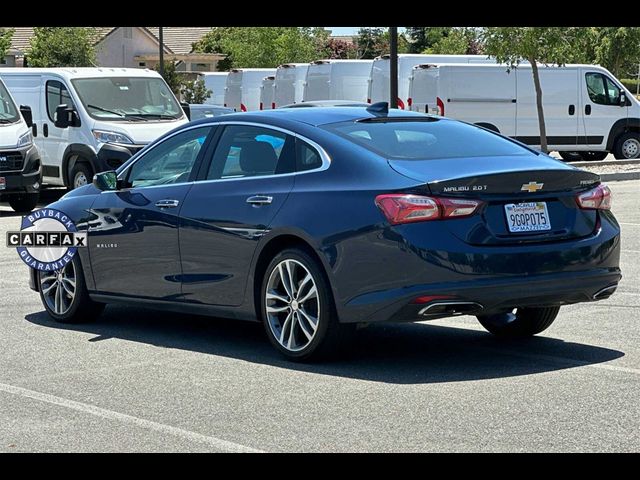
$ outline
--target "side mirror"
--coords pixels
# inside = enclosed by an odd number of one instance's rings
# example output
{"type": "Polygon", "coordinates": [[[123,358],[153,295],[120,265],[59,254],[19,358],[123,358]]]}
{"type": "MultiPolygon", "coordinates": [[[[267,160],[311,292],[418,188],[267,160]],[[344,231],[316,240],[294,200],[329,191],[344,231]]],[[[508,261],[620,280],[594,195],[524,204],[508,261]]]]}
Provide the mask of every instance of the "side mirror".
{"type": "Polygon", "coordinates": [[[190,121],[191,119],[191,111],[190,106],[189,104],[185,102],[181,102],[180,104],[185,114],[190,121]]]}
{"type": "Polygon", "coordinates": [[[627,106],[627,98],[625,93],[623,92],[621,92],[619,100],[619,103],[620,107],[624,107],[627,106]]]}
{"type": "Polygon", "coordinates": [[[61,104],[56,108],[54,125],[59,128],[78,127],[80,126],[80,119],[77,112],[73,107],[66,104],[61,104]]]}
{"type": "Polygon", "coordinates": [[[26,105],[20,105],[19,109],[28,127],[32,127],[33,123],[33,120],[32,111],[30,107],[26,105]]]}
{"type": "Polygon", "coordinates": [[[112,170],[98,173],[94,175],[93,180],[93,185],[97,188],[102,191],[113,191],[118,189],[118,181],[116,172],[112,170]]]}

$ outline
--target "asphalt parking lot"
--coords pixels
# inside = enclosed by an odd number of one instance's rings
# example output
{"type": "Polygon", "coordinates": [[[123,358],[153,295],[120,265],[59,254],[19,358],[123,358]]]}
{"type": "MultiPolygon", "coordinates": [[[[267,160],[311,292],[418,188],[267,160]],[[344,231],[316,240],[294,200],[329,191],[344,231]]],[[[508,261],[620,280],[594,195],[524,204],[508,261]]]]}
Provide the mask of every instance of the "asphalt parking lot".
{"type": "MultiPolygon", "coordinates": [[[[601,302],[564,307],[552,327],[534,339],[508,344],[497,341],[471,317],[398,325],[376,325],[360,331],[350,355],[336,362],[314,365],[296,365],[283,360],[265,339],[261,325],[139,309],[108,307],[98,323],[66,326],[54,323],[44,312],[37,294],[27,288],[27,271],[14,250],[5,247],[6,230],[19,228],[19,218],[4,203],[0,208],[0,418],[0,451],[269,451],[614,451],[637,452],[640,448],[640,209],[638,204],[640,181],[613,182],[614,210],[622,226],[622,283],[614,296],[601,302]]],[[[46,201],[54,200],[56,192],[47,192],[46,201]]]]}

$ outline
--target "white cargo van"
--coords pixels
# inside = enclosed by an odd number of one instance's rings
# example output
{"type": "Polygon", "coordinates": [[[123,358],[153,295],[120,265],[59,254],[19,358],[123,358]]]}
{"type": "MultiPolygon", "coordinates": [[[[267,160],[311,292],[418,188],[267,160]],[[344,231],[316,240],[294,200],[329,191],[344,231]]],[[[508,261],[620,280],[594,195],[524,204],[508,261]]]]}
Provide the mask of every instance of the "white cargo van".
{"type": "Polygon", "coordinates": [[[328,100],[346,100],[367,102],[368,86],[373,60],[318,60],[311,63],[308,68],[304,88],[303,101],[328,100]]]}
{"type": "MultiPolygon", "coordinates": [[[[539,66],[548,147],[566,157],[568,152],[578,152],[586,159],[601,160],[610,152],[620,159],[640,158],[640,102],[604,67],[592,65],[568,65],[561,67],[539,66]]],[[[522,64],[508,73],[505,65],[422,65],[414,67],[410,85],[410,94],[413,99],[412,110],[439,114],[484,126],[532,146],[539,147],[540,142],[535,90],[530,65],[522,64]]]]}
{"type": "Polygon", "coordinates": [[[275,76],[271,75],[263,78],[261,87],[260,88],[260,98],[259,109],[262,110],[275,108],[273,106],[274,90],[275,76]]]}
{"type": "MultiPolygon", "coordinates": [[[[398,108],[403,109],[409,109],[411,100],[409,96],[409,79],[412,68],[416,65],[430,63],[436,64],[443,63],[495,63],[495,59],[482,55],[461,55],[419,54],[399,54],[398,59],[398,108]]],[[[371,76],[368,89],[368,103],[389,102],[390,64],[390,55],[386,54],[375,58],[372,65],[371,76]]]]}
{"type": "Polygon", "coordinates": [[[204,82],[206,88],[212,91],[211,95],[205,102],[205,104],[222,106],[224,102],[225,89],[228,72],[206,72],[200,73],[200,77],[204,82]]]}
{"type": "Polygon", "coordinates": [[[112,68],[0,68],[0,77],[18,102],[31,107],[33,114],[33,137],[41,157],[44,183],[74,188],[90,183],[95,172],[115,169],[147,144],[176,127],[188,121],[180,105],[166,83],[157,72],[146,69],[112,68]]]}
{"type": "Polygon", "coordinates": [[[8,201],[11,207],[18,212],[29,212],[36,206],[39,196],[41,180],[41,166],[39,154],[33,142],[31,127],[32,123],[30,107],[21,105],[19,109],[11,95],[0,79],[0,201],[8,201]]]}
{"type": "Polygon", "coordinates": [[[260,96],[260,88],[264,77],[272,75],[275,75],[275,69],[249,68],[243,68],[239,69],[232,69],[229,73],[226,81],[224,106],[232,108],[237,112],[253,111],[259,110],[260,96]]]}
{"type": "Polygon", "coordinates": [[[304,86],[309,65],[308,63],[292,63],[278,66],[275,77],[274,94],[274,104],[272,108],[278,108],[286,105],[295,104],[301,102],[303,98],[304,86]]]}

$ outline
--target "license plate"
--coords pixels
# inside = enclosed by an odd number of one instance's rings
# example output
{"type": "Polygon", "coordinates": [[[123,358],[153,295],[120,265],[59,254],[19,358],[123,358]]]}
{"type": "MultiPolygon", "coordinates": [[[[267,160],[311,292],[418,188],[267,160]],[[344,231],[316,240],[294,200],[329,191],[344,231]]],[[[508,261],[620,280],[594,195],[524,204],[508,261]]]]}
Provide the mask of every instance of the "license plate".
{"type": "Polygon", "coordinates": [[[5,177],[0,177],[0,190],[5,190],[6,188],[6,181],[5,177]]]}
{"type": "Polygon", "coordinates": [[[527,202],[529,203],[509,204],[505,205],[506,217],[509,231],[513,233],[543,231],[551,230],[551,226],[547,208],[546,202],[527,202]]]}

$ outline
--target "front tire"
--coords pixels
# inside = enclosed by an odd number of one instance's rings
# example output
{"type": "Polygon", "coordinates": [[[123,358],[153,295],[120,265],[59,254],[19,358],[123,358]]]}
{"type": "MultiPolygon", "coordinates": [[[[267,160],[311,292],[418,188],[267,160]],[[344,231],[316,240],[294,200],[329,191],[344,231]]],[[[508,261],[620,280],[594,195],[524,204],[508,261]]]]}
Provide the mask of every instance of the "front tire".
{"type": "Polygon", "coordinates": [[[560,307],[539,307],[535,308],[517,308],[509,312],[498,314],[477,317],[482,326],[491,333],[502,338],[523,338],[532,336],[546,330],[553,322],[558,314],[560,307]]]}
{"type": "Polygon", "coordinates": [[[13,196],[9,198],[8,202],[11,207],[15,212],[20,213],[28,213],[32,211],[36,206],[39,200],[39,193],[30,193],[17,196],[13,196]]]}
{"type": "Polygon", "coordinates": [[[299,361],[330,357],[339,352],[345,341],[353,330],[352,325],[341,325],[338,320],[329,283],[317,262],[305,251],[298,249],[287,249],[277,254],[266,268],[260,291],[260,312],[267,335],[273,346],[290,360],[299,361]]]}
{"type": "Polygon", "coordinates": [[[633,132],[628,132],[621,135],[615,142],[613,154],[616,159],[631,159],[640,158],[640,134],[633,132]]]}
{"type": "Polygon", "coordinates": [[[90,300],[86,287],[80,261],[77,253],[68,264],[61,270],[50,272],[38,271],[38,277],[40,297],[43,305],[48,314],[59,323],[81,323],[93,321],[101,314],[106,305],[90,300]]]}
{"type": "Polygon", "coordinates": [[[93,176],[92,170],[88,164],[81,162],[76,162],[73,168],[70,173],[69,180],[70,178],[70,189],[75,189],[83,186],[88,184],[92,182],[93,176]]]}

